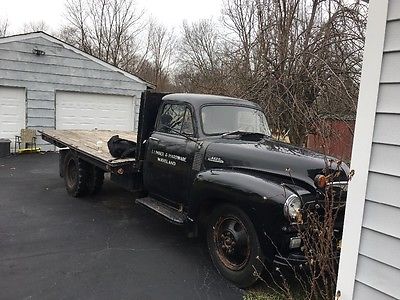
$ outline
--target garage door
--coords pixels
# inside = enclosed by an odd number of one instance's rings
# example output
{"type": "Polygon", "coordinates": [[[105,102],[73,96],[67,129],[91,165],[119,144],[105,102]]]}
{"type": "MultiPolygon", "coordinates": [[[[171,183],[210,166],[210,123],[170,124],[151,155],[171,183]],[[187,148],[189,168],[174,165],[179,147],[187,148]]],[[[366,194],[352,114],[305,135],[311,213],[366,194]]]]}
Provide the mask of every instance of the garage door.
{"type": "Polygon", "coordinates": [[[9,139],[13,141],[15,135],[20,135],[20,130],[25,127],[25,113],[26,105],[25,88],[18,88],[0,87],[0,138],[5,138],[9,139]]]}
{"type": "Polygon", "coordinates": [[[134,98],[129,96],[108,95],[72,92],[56,92],[56,129],[81,129],[90,130],[95,128],[100,129],[131,131],[134,129],[134,98]]]}

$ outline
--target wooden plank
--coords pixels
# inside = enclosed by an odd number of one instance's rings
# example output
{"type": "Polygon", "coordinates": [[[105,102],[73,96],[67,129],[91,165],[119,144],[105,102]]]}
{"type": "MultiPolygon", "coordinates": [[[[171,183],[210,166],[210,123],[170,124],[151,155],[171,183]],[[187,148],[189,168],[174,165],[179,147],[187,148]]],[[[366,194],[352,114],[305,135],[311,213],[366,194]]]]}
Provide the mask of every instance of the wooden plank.
{"type": "Polygon", "coordinates": [[[39,63],[44,65],[48,65],[57,66],[61,64],[65,66],[81,68],[85,68],[85,66],[90,69],[95,70],[107,70],[106,68],[92,61],[88,60],[89,61],[79,59],[71,58],[66,57],[61,59],[62,58],[52,56],[46,57],[46,61],[43,61],[42,57],[38,57],[26,52],[21,52],[13,51],[5,49],[0,49],[0,57],[4,60],[16,62],[28,62],[39,63]]]}
{"type": "Polygon", "coordinates": [[[137,136],[134,132],[126,132],[106,130],[44,130],[43,132],[47,135],[84,153],[88,154],[111,164],[117,164],[136,160],[133,158],[121,159],[117,159],[111,156],[109,152],[107,143],[110,138],[115,135],[118,135],[122,138],[136,142],[137,136]]]}
{"type": "Polygon", "coordinates": [[[60,41],[60,43],[58,43],[52,42],[42,37],[36,37],[32,38],[26,39],[19,41],[22,43],[27,43],[35,45],[51,46],[53,47],[64,48],[60,41]]]}
{"type": "Polygon", "coordinates": [[[55,121],[54,116],[50,118],[38,117],[40,118],[34,117],[32,117],[28,116],[27,121],[27,126],[30,127],[47,127],[54,128],[55,126],[55,121]]]}
{"type": "Polygon", "coordinates": [[[53,130],[55,128],[52,126],[27,126],[27,128],[34,129],[36,129],[38,131],[49,130],[49,129],[53,130]]]}
{"type": "Polygon", "coordinates": [[[400,270],[400,239],[395,238],[363,227],[361,237],[360,248],[359,252],[364,255],[386,264],[390,265],[400,270]],[[384,245],[384,247],[378,246],[380,245],[384,245]],[[387,250],[390,249],[390,251],[387,250]]]}
{"type": "Polygon", "coordinates": [[[49,101],[53,101],[54,103],[55,95],[54,90],[45,91],[41,91],[28,89],[27,92],[27,99],[32,100],[49,101]]]}
{"type": "Polygon", "coordinates": [[[55,113],[54,108],[49,108],[51,109],[45,108],[39,108],[35,107],[37,108],[28,108],[27,112],[28,116],[36,118],[54,118],[55,113]]]}
{"type": "Polygon", "coordinates": [[[398,197],[388,197],[388,192],[389,190],[391,195],[400,195],[400,177],[377,173],[371,172],[370,171],[368,179],[368,183],[366,195],[366,199],[393,206],[400,208],[400,202],[398,197]]]}
{"type": "Polygon", "coordinates": [[[52,45],[42,45],[38,46],[34,43],[32,43],[21,41],[12,41],[14,42],[2,43],[0,45],[0,49],[7,50],[29,53],[32,55],[32,50],[35,48],[45,51],[45,57],[51,56],[56,57],[64,57],[82,60],[88,60],[87,58],[63,47],[55,47],[52,45]]]}
{"type": "MultiPolygon", "coordinates": [[[[398,229],[400,228],[400,209],[395,207],[367,200],[365,203],[363,222],[363,227],[400,239],[400,233],[398,229]]],[[[391,196],[395,197],[398,195],[393,195],[391,196]]]]}
{"type": "Polygon", "coordinates": [[[102,78],[87,78],[71,75],[50,74],[46,73],[24,71],[1,69],[0,66],[1,73],[1,77],[18,81],[22,79],[31,81],[55,84],[78,85],[76,86],[83,85],[85,86],[90,85],[99,87],[114,88],[119,88],[129,90],[135,85],[133,82],[120,81],[116,80],[108,80],[106,77],[102,78]]]}
{"type": "Polygon", "coordinates": [[[400,176],[400,147],[394,145],[380,144],[374,143],[372,146],[371,156],[370,163],[370,170],[376,172],[396,176],[400,176]]]}
{"type": "Polygon", "coordinates": [[[384,113],[396,113],[400,114],[400,99],[398,96],[400,93],[400,84],[380,84],[380,86],[377,105],[377,112],[384,113]]]}
{"type": "Polygon", "coordinates": [[[387,114],[377,113],[375,121],[375,125],[373,138],[373,142],[379,143],[390,144],[400,146],[400,136],[397,130],[393,130],[393,128],[400,128],[400,114],[387,114]]]}
{"type": "Polygon", "coordinates": [[[379,291],[368,286],[361,282],[356,281],[355,284],[353,300],[365,300],[369,299],[390,300],[395,300],[395,298],[389,296],[379,291]]]}
{"type": "Polygon", "coordinates": [[[73,76],[78,77],[99,79],[100,78],[106,78],[112,81],[119,81],[132,83],[132,80],[128,78],[117,72],[108,70],[98,70],[86,68],[78,68],[74,66],[64,66],[60,64],[55,67],[54,65],[49,65],[42,62],[30,62],[12,61],[8,60],[0,59],[0,68],[4,70],[12,70],[28,72],[37,73],[58,75],[65,76],[73,76]]]}
{"type": "Polygon", "coordinates": [[[95,86],[82,84],[76,85],[72,84],[52,83],[47,82],[43,81],[36,81],[25,78],[12,79],[6,78],[1,78],[2,74],[0,69],[0,85],[12,87],[20,87],[22,86],[28,89],[41,90],[45,90],[50,87],[54,90],[70,91],[77,92],[83,92],[105,94],[111,94],[128,96],[132,96],[142,90],[135,90],[135,84],[132,84],[132,87],[128,89],[125,89],[114,87],[95,86]]]}
{"type": "Polygon", "coordinates": [[[362,255],[359,255],[358,261],[357,268],[356,280],[365,284],[373,288],[382,292],[387,295],[395,298],[400,300],[400,291],[399,286],[400,270],[388,265],[384,264],[362,255]]]}
{"type": "MultiPolygon", "coordinates": [[[[55,107],[54,103],[55,105],[54,99],[53,101],[43,100],[29,99],[28,97],[27,106],[28,104],[28,109],[50,109],[54,111],[55,107]]],[[[54,115],[54,112],[53,113],[54,115]]]]}

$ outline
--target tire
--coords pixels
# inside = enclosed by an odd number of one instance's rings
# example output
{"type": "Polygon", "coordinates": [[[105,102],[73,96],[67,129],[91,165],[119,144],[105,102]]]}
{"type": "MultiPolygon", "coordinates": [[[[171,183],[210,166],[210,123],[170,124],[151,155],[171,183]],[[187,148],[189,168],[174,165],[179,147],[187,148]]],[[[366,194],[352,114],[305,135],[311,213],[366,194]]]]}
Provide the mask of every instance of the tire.
{"type": "Polygon", "coordinates": [[[59,174],[62,179],[64,177],[65,169],[65,160],[66,154],[67,154],[71,151],[67,150],[60,150],[59,153],[59,174]]]}
{"type": "Polygon", "coordinates": [[[87,182],[87,186],[88,194],[90,195],[94,195],[98,194],[101,190],[104,180],[104,171],[101,169],[95,166],[91,165],[90,167],[89,165],[89,177],[87,182]]]}
{"type": "Polygon", "coordinates": [[[81,197],[87,195],[88,191],[88,185],[89,173],[88,168],[89,170],[89,165],[84,161],[78,158],[73,152],[69,151],[65,156],[64,171],[64,178],[66,189],[69,195],[76,197],[81,197]]]}
{"type": "Polygon", "coordinates": [[[213,262],[220,274],[242,289],[250,286],[256,282],[258,278],[257,274],[261,274],[264,268],[264,256],[261,249],[258,237],[253,224],[245,212],[235,206],[226,204],[218,207],[211,214],[207,227],[207,242],[210,255],[213,262]]]}

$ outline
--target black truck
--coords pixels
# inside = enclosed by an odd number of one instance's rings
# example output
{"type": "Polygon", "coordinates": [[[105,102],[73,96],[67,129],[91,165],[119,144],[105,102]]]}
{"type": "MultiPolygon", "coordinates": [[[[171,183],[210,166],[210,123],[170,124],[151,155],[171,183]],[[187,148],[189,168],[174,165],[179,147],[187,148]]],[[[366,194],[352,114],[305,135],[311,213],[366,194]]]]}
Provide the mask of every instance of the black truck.
{"type": "Polygon", "coordinates": [[[258,105],[250,101],[222,96],[195,94],[166,94],[147,92],[142,94],[137,135],[126,133],[127,137],[137,142],[135,158],[116,159],[110,156],[105,146],[109,137],[116,133],[111,131],[98,131],[50,130],[42,132],[43,139],[60,147],[60,175],[64,178],[68,193],[76,197],[99,192],[106,172],[111,173],[110,178],[132,192],[136,202],[152,210],[171,222],[186,227],[189,236],[197,236],[199,229],[205,228],[209,253],[214,264],[220,273],[240,287],[248,287],[257,280],[256,272],[261,273],[265,265],[294,266],[306,262],[301,249],[302,242],[298,232],[299,215],[306,208],[318,208],[324,200],[327,168],[336,169],[335,181],[330,183],[341,190],[341,200],[345,200],[349,170],[345,164],[327,163],[327,157],[309,150],[274,140],[271,136],[266,117],[258,105]]]}

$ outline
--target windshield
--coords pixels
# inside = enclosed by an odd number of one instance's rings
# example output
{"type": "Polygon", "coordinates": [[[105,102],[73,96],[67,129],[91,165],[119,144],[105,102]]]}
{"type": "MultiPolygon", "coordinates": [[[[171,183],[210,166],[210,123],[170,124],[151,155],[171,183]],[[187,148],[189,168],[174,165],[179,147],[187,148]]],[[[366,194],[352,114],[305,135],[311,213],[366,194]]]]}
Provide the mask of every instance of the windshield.
{"type": "Polygon", "coordinates": [[[215,135],[237,131],[241,131],[253,133],[258,133],[266,135],[270,135],[270,132],[265,115],[259,110],[251,108],[238,106],[216,105],[202,107],[201,114],[203,129],[204,133],[208,135],[215,135]]]}

